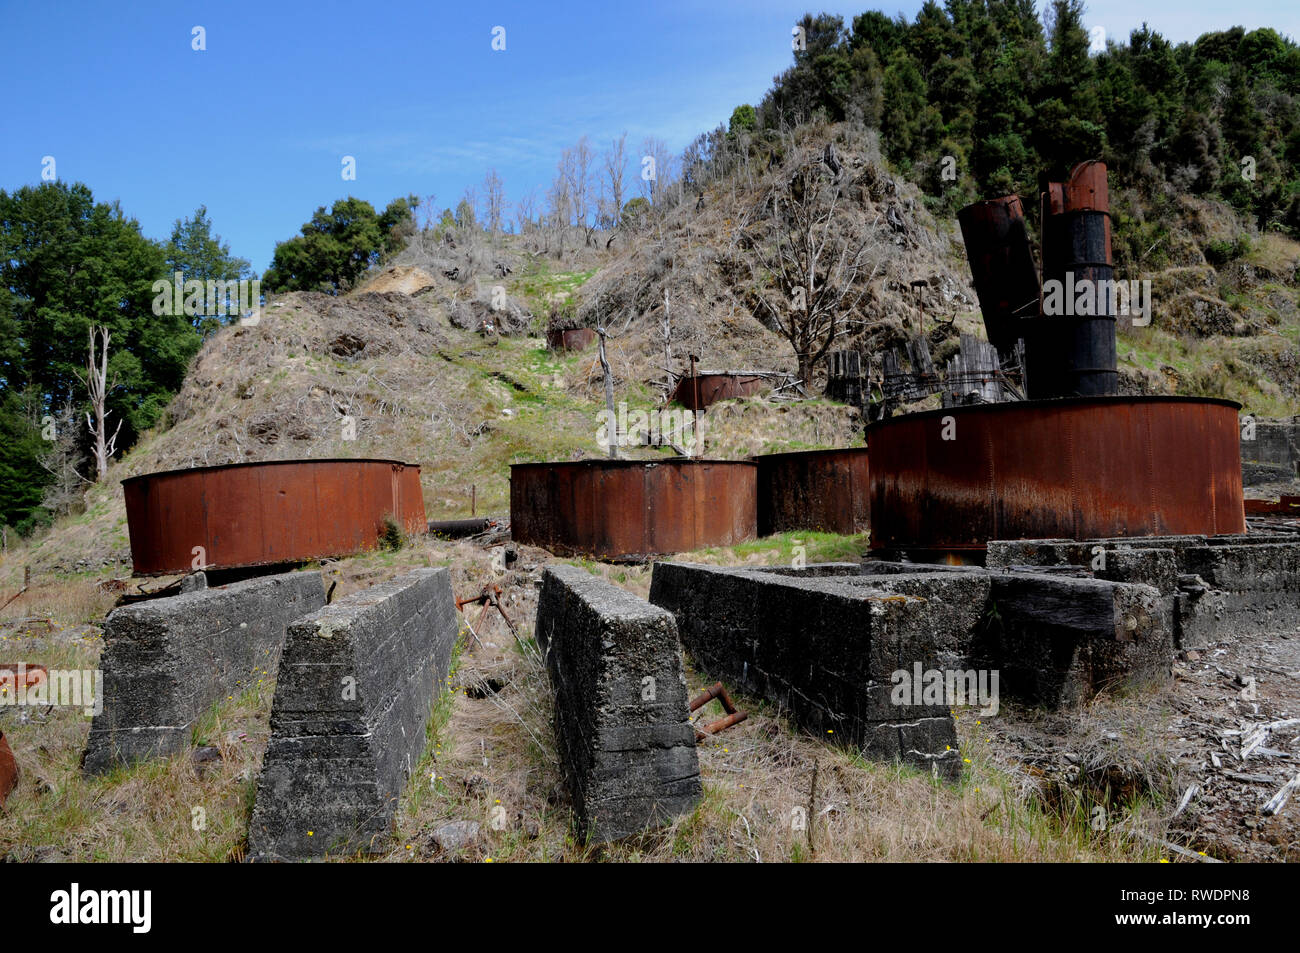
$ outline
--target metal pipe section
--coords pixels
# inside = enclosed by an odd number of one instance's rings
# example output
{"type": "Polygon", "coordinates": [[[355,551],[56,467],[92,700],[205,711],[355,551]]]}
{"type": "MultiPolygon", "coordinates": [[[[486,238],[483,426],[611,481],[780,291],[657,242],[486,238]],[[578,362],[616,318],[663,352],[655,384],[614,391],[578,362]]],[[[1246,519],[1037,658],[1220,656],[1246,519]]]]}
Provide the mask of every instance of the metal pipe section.
{"type": "Polygon", "coordinates": [[[658,460],[595,460],[566,463],[515,464],[511,468],[511,528],[514,541],[545,548],[561,555],[586,554],[612,560],[638,561],[652,556],[739,543],[756,537],[756,464],[746,462],[678,459],[658,460]]]}
{"type": "Polygon", "coordinates": [[[1085,539],[1129,536],[1245,533],[1237,404],[1227,400],[1174,397],[1135,397],[1016,402],[937,410],[879,421],[869,426],[871,546],[878,554],[904,555],[919,561],[964,552],[981,555],[989,540],[1047,538],[1085,539]]]}
{"type": "Polygon", "coordinates": [[[429,534],[451,538],[462,538],[476,535],[485,531],[494,523],[488,517],[476,518],[431,521],[427,522],[427,530],[429,534]]]}
{"type": "Polygon", "coordinates": [[[980,304],[988,339],[1002,355],[1009,355],[1023,334],[1023,321],[1038,314],[1040,288],[1023,206],[1018,195],[1011,195],[967,205],[957,213],[975,288],[980,304]]]}
{"type": "Polygon", "coordinates": [[[1098,160],[1077,164],[1066,183],[1050,183],[1041,195],[1042,217],[1043,296],[1040,316],[1031,322],[1026,335],[1026,385],[1029,399],[1112,395],[1118,393],[1115,299],[1107,290],[1112,287],[1114,274],[1106,166],[1098,160]]]}
{"type": "Polygon", "coordinates": [[[1048,183],[1040,195],[1042,274],[1043,286],[1040,290],[1022,204],[1015,195],[975,203],[959,210],[958,218],[989,341],[1004,355],[1014,350],[1017,339],[1024,339],[1026,386],[1029,399],[1115,395],[1118,391],[1114,274],[1106,165],[1098,160],[1076,164],[1066,183],[1048,183]]]}
{"type": "Polygon", "coordinates": [[[425,532],[426,525],[418,465],[376,459],[330,459],[277,461],[175,470],[134,477],[122,481],[135,574],[146,575],[273,565],[349,554],[376,548],[389,518],[410,534],[425,532]]]}

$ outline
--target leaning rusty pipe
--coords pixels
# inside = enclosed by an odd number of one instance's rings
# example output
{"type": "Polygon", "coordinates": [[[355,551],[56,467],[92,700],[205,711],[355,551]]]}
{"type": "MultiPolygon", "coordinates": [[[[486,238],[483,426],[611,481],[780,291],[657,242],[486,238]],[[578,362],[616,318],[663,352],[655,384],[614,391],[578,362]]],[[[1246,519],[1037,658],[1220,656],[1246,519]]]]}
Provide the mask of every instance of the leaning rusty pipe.
{"type": "Polygon", "coordinates": [[[711,735],[716,734],[747,719],[747,713],[738,711],[730,696],[721,682],[717,682],[689,702],[689,711],[694,712],[715,699],[719,700],[728,715],[723,718],[696,729],[696,738],[697,742],[711,735]]]}
{"type": "Polygon", "coordinates": [[[721,700],[725,711],[733,713],[736,709],[723,684],[719,681],[689,702],[689,711],[694,712],[716,698],[721,700]]]}

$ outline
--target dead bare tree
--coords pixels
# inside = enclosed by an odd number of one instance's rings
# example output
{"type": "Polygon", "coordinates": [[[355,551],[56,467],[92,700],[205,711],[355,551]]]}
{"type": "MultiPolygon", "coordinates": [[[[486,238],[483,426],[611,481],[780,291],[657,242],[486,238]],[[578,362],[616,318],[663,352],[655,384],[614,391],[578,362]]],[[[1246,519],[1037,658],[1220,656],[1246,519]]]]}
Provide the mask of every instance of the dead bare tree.
{"type": "Polygon", "coordinates": [[[431,253],[433,246],[433,232],[437,224],[436,211],[436,194],[430,193],[422,198],[420,205],[423,209],[422,226],[418,235],[418,248],[426,257],[431,253]]]}
{"type": "Polygon", "coordinates": [[[606,340],[607,332],[604,326],[600,325],[596,329],[599,340],[599,349],[598,354],[603,373],[605,398],[608,415],[608,420],[612,426],[612,432],[609,436],[608,454],[611,459],[618,459],[618,449],[619,435],[614,403],[613,376],[606,352],[606,340]]]}
{"type": "Polygon", "coordinates": [[[572,224],[583,229],[586,244],[592,244],[595,222],[592,206],[593,182],[592,171],[594,153],[586,136],[582,136],[576,144],[563,152],[560,162],[560,171],[565,181],[570,200],[570,210],[572,224]]]}
{"type": "Polygon", "coordinates": [[[107,473],[109,461],[116,451],[115,443],[122,423],[120,418],[111,437],[106,436],[107,416],[112,412],[106,408],[106,397],[116,385],[116,381],[110,383],[108,379],[108,354],[111,337],[109,330],[102,326],[92,326],[89,331],[89,341],[86,376],[80,379],[87,388],[92,410],[86,413],[88,429],[95,440],[93,451],[97,480],[103,480],[107,473]]]}
{"type": "Polygon", "coordinates": [[[553,181],[547,197],[548,205],[547,217],[548,233],[546,251],[549,251],[550,233],[554,234],[557,240],[556,257],[563,258],[565,232],[569,226],[572,199],[567,180],[561,168],[553,181]]]}
{"type": "Polygon", "coordinates": [[[675,383],[675,374],[672,367],[670,299],[669,290],[665,286],[664,293],[664,303],[662,329],[663,345],[664,349],[665,391],[664,401],[666,405],[673,391],[675,383]]]}
{"type": "Polygon", "coordinates": [[[78,416],[72,402],[68,401],[60,409],[51,408],[39,426],[48,445],[38,458],[38,462],[53,478],[43,493],[42,505],[58,515],[66,515],[80,499],[83,487],[91,483],[80,472],[82,460],[77,433],[78,416]]]}
{"type": "Polygon", "coordinates": [[[617,227],[620,220],[624,203],[626,164],[626,143],[627,133],[625,132],[611,142],[611,146],[603,155],[604,182],[602,190],[605,194],[606,206],[604,217],[610,224],[611,228],[617,227]]]}
{"type": "Polygon", "coordinates": [[[641,194],[654,205],[661,205],[667,197],[670,189],[677,181],[676,158],[663,140],[655,137],[648,137],[642,141],[639,177],[641,194]]]}
{"type": "Polygon", "coordinates": [[[484,219],[483,223],[494,243],[501,232],[505,210],[504,182],[493,167],[486,175],[483,184],[484,206],[484,219]]]}
{"type": "Polygon", "coordinates": [[[515,204],[515,216],[516,226],[521,236],[529,234],[532,230],[536,222],[537,198],[535,188],[523,194],[515,204]]]}
{"type": "Polygon", "coordinates": [[[836,178],[815,152],[807,152],[790,177],[783,176],[766,193],[754,217],[766,212],[767,234],[753,243],[747,262],[758,302],[771,318],[771,325],[788,340],[796,356],[799,377],[807,387],[815,368],[841,333],[847,316],[861,303],[886,256],[871,236],[871,230],[854,221],[855,210],[845,200],[836,178]]]}

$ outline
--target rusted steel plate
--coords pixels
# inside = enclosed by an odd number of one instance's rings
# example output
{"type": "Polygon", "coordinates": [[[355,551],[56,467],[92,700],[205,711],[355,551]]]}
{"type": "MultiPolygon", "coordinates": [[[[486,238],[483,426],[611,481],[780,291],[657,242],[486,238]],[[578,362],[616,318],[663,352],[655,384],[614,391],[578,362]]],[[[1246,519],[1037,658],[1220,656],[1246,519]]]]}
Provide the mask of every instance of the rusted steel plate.
{"type": "Polygon", "coordinates": [[[704,374],[693,377],[687,376],[680,379],[671,398],[693,412],[720,401],[750,396],[772,387],[770,380],[762,376],[739,374],[704,374]]]}
{"type": "Polygon", "coordinates": [[[546,335],[548,347],[553,350],[581,351],[592,345],[596,340],[597,336],[594,330],[586,328],[564,330],[548,330],[546,335]]]}
{"type": "Polygon", "coordinates": [[[347,554],[375,548],[387,518],[393,518],[409,533],[425,532],[426,526],[418,466],[389,460],[338,459],[277,461],[168,471],[123,480],[134,569],[138,575],[186,572],[199,567],[217,569],[269,565],[347,554]]]}
{"type": "Polygon", "coordinates": [[[869,425],[871,545],[873,550],[946,553],[961,550],[983,550],[990,539],[1057,538],[1083,539],[1126,536],[1245,533],[1236,403],[1223,400],[1170,397],[1108,397],[1010,403],[938,410],[890,419],[869,425]]]}
{"type": "Polygon", "coordinates": [[[9,795],[17,784],[18,770],[14,756],[9,744],[2,731],[0,734],[0,809],[4,808],[9,795]]]}
{"type": "Polygon", "coordinates": [[[1245,514],[1252,515],[1288,514],[1300,516],[1300,496],[1290,495],[1282,495],[1279,500],[1268,500],[1248,498],[1244,500],[1245,514]]]}
{"type": "Polygon", "coordinates": [[[600,460],[565,463],[518,464],[511,467],[511,531],[514,540],[562,554],[588,554],[612,560],[632,560],[712,546],[729,545],[756,538],[756,465],[746,462],[673,459],[660,461],[630,461],[600,460]]]}
{"type": "Polygon", "coordinates": [[[751,458],[757,466],[758,528],[760,536],[795,530],[815,530],[848,535],[867,531],[869,515],[869,472],[867,447],[858,447],[762,455],[751,458]]]}

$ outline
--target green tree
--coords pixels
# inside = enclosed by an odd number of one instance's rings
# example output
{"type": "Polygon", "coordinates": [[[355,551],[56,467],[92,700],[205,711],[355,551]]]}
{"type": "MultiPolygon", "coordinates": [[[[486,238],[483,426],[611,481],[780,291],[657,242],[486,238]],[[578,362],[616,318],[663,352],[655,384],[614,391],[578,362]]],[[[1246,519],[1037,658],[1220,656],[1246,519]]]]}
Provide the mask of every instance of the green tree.
{"type": "Polygon", "coordinates": [[[884,106],[882,129],[886,154],[895,161],[916,156],[924,146],[924,136],[921,121],[928,104],[926,84],[912,57],[900,47],[895,52],[884,72],[883,88],[884,106]]]}
{"type": "Polygon", "coordinates": [[[52,478],[39,462],[48,445],[42,438],[42,404],[34,387],[21,391],[5,387],[0,393],[0,523],[14,527],[25,535],[39,522],[44,522],[40,508],[44,488],[52,478]]]}
{"type": "Polygon", "coordinates": [[[142,236],[137,222],[127,217],[117,203],[97,203],[86,185],[54,182],[0,193],[0,382],[5,398],[0,410],[5,437],[4,475],[0,475],[0,509],[9,523],[33,516],[31,441],[21,436],[54,408],[70,404],[84,409],[87,399],[78,375],[84,374],[88,333],[92,324],[107,327],[113,336],[108,375],[116,384],[105,401],[121,425],[118,448],[130,447],[141,431],[157,423],[199,346],[200,338],[185,317],[152,313],[153,283],[167,274],[164,247],[142,236]]]}
{"type": "Polygon", "coordinates": [[[753,105],[744,104],[734,108],[729,124],[729,133],[734,134],[743,131],[751,131],[755,129],[757,124],[757,115],[753,105]]]}
{"type": "Polygon", "coordinates": [[[310,221],[302,226],[300,235],[277,244],[271,265],[263,277],[263,287],[266,292],[319,291],[334,294],[350,289],[364,272],[400,248],[415,226],[413,212],[419,203],[415,195],[393,200],[382,214],[378,214],[369,202],[353,197],[337,200],[328,211],[324,206],[318,208],[310,221]]]}
{"type": "MultiPolygon", "coordinates": [[[[254,273],[248,260],[232,256],[229,244],[213,233],[212,224],[205,206],[200,206],[189,219],[175,221],[166,250],[167,269],[173,274],[180,271],[184,280],[215,281],[225,282],[252,278],[254,273]]],[[[222,323],[220,315],[195,315],[191,320],[202,335],[207,336],[222,323]]],[[[237,303],[227,300],[223,309],[232,322],[237,315],[237,303]]]]}

